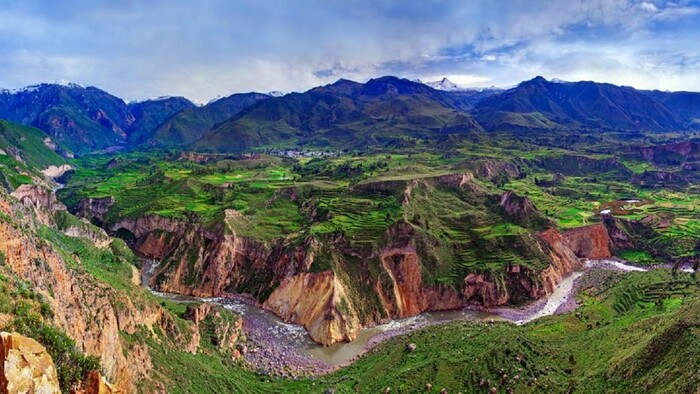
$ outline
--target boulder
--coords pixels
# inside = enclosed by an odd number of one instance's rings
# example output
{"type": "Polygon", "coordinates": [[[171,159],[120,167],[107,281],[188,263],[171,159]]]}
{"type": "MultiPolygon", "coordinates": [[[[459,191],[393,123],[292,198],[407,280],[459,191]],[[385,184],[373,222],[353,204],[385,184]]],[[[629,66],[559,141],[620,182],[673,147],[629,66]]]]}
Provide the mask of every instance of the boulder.
{"type": "Polygon", "coordinates": [[[0,376],[0,393],[54,393],[61,394],[56,368],[51,357],[43,346],[33,339],[14,333],[1,332],[0,337],[0,365],[2,365],[2,372],[0,376]]]}

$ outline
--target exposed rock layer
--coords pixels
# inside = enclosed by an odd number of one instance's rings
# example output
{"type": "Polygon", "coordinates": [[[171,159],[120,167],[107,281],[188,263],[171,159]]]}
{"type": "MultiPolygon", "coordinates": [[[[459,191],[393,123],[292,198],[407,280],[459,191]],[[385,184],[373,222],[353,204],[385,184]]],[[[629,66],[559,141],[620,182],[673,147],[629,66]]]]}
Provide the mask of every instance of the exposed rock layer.
{"type": "Polygon", "coordinates": [[[610,245],[611,241],[607,228],[603,223],[596,224],[572,229],[565,232],[564,236],[569,245],[570,249],[579,257],[593,259],[602,259],[611,257],[610,245]]]}

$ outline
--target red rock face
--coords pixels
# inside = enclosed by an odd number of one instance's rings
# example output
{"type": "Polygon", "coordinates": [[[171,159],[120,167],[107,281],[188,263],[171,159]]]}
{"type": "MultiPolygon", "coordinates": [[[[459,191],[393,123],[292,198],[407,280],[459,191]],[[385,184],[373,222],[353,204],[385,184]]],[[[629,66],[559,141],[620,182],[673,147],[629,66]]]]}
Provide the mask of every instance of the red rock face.
{"type": "Polygon", "coordinates": [[[546,296],[552,292],[561,278],[579,266],[579,262],[566,239],[554,229],[537,235],[535,242],[550,260],[550,266],[539,272],[517,265],[506,266],[503,273],[472,273],[466,276],[460,289],[444,286],[431,287],[424,283],[421,258],[416,250],[414,229],[410,224],[400,223],[389,229],[385,235],[387,245],[378,250],[353,250],[344,245],[343,237],[330,241],[339,252],[331,257],[325,254],[323,258],[343,259],[346,254],[355,256],[366,264],[370,261],[379,261],[381,273],[377,276],[362,274],[361,282],[376,293],[379,304],[370,311],[363,304],[360,309],[353,303],[371,295],[361,294],[344,279],[345,271],[309,272],[322,245],[311,239],[299,247],[292,248],[279,244],[268,245],[252,239],[240,237],[230,231],[203,229],[196,224],[155,217],[148,217],[132,221],[123,221],[117,224],[132,232],[137,238],[136,248],[141,254],[164,260],[151,282],[152,286],[162,291],[200,296],[218,296],[243,291],[264,300],[263,306],[287,321],[303,325],[308,329],[313,339],[325,345],[353,339],[362,326],[370,326],[384,320],[412,316],[426,311],[457,309],[471,303],[488,307],[522,302],[546,296]],[[360,319],[359,309],[364,311],[360,319]]]}
{"type": "MultiPolygon", "coordinates": [[[[43,189],[37,190],[24,188],[15,196],[21,201],[17,202],[0,192],[0,212],[22,225],[20,227],[9,221],[0,222],[0,251],[5,257],[5,268],[14,275],[29,282],[35,290],[43,295],[53,311],[52,324],[66,332],[85,354],[99,357],[102,370],[107,378],[119,392],[129,393],[136,392],[135,384],[150,374],[151,364],[147,346],[139,345],[130,346],[124,342],[120,333],[135,334],[138,325],[153,331],[157,326],[185,350],[197,351],[199,343],[190,324],[186,327],[178,326],[159,305],[146,303],[138,299],[134,301],[124,292],[118,291],[89,275],[78,270],[69,269],[63,257],[47,243],[36,237],[31,230],[35,219],[40,219],[39,214],[49,217],[62,207],[55,203],[55,195],[43,189]]],[[[102,388],[109,387],[104,380],[100,380],[102,388]]]]}
{"type": "Polygon", "coordinates": [[[395,317],[404,317],[416,315],[426,310],[429,305],[423,294],[423,287],[421,269],[418,256],[412,247],[398,249],[391,249],[383,252],[380,258],[384,268],[391,278],[393,285],[393,298],[396,303],[392,307],[395,317]]]}
{"type": "Polygon", "coordinates": [[[564,236],[571,250],[579,257],[593,259],[601,259],[608,258],[612,256],[610,249],[610,237],[607,229],[603,223],[572,229],[565,232],[564,236]]]}
{"type": "Polygon", "coordinates": [[[686,158],[693,153],[697,154],[698,150],[698,146],[697,143],[689,142],[680,143],[672,144],[655,146],[641,149],[642,156],[647,160],[651,162],[655,161],[656,155],[666,153],[666,152],[675,153],[686,158]]]}
{"type": "Polygon", "coordinates": [[[330,271],[319,273],[303,273],[289,277],[283,281],[265,302],[264,307],[272,311],[286,321],[303,325],[308,331],[311,338],[322,345],[327,346],[337,342],[354,340],[361,326],[355,312],[347,290],[341,281],[330,271]]]}

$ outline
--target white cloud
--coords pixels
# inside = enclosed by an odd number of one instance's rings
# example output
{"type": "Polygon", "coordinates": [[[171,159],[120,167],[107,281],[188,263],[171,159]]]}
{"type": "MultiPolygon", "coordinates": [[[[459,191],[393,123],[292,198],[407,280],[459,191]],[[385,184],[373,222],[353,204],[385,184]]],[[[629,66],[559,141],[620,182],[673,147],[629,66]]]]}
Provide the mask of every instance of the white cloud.
{"type": "Polygon", "coordinates": [[[659,10],[653,3],[647,2],[642,2],[639,6],[643,11],[648,12],[655,13],[659,11],[659,10]]]}

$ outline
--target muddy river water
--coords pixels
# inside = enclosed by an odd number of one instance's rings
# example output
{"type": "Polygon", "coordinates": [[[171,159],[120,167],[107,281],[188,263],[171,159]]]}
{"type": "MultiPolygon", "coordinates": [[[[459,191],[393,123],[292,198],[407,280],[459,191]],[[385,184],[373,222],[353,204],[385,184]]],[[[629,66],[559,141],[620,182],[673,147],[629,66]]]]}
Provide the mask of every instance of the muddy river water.
{"type": "MultiPolygon", "coordinates": [[[[391,337],[426,326],[454,321],[479,321],[484,322],[509,321],[515,324],[524,324],[539,318],[566,311],[566,305],[575,305],[572,301],[577,280],[587,269],[606,269],[622,271],[645,271],[646,269],[615,260],[586,261],[582,270],[571,273],[561,281],[553,293],[547,297],[522,308],[495,308],[488,311],[474,310],[462,310],[425,313],[408,318],[395,320],[369,328],[362,329],[354,341],[347,343],[340,343],[327,347],[321,346],[312,341],[302,326],[283,322],[277,316],[242,299],[230,298],[197,298],[179,295],[162,293],[151,290],[155,295],[181,302],[203,301],[216,303],[243,316],[246,334],[253,344],[268,351],[263,355],[252,356],[252,360],[257,362],[260,369],[275,369],[275,363],[286,366],[292,365],[311,366],[308,370],[319,372],[348,364],[356,357],[375,345],[391,337]]],[[[142,272],[142,283],[147,284],[153,271],[155,262],[145,260],[142,272]]]]}

